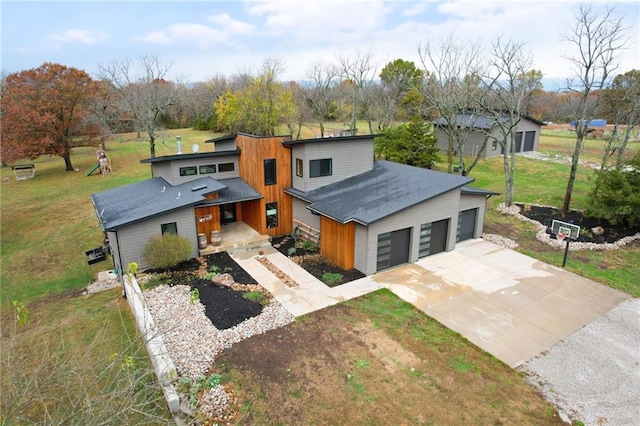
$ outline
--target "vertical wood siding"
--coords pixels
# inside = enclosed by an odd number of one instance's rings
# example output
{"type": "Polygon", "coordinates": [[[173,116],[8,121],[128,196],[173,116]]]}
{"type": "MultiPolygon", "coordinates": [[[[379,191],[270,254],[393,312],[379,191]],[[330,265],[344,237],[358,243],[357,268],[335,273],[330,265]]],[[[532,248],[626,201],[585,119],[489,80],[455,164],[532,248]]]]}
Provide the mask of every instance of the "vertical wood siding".
{"type": "Polygon", "coordinates": [[[291,187],[291,155],[290,150],[282,145],[284,137],[257,137],[239,134],[236,139],[241,152],[239,159],[240,171],[240,177],[264,197],[256,203],[246,203],[243,207],[243,221],[253,227],[260,233],[272,236],[288,234],[292,232],[292,204],[291,197],[284,193],[284,189],[291,187]],[[264,159],[276,159],[276,185],[264,185],[264,159]],[[273,228],[266,228],[266,213],[265,204],[277,201],[278,217],[278,226],[273,228]],[[249,212],[250,206],[254,211],[249,212]]]}
{"type": "Polygon", "coordinates": [[[220,211],[219,206],[209,206],[205,207],[195,208],[195,217],[197,229],[197,233],[204,233],[206,236],[209,243],[210,243],[211,231],[217,230],[218,231],[221,229],[220,224],[220,211]],[[199,218],[211,215],[211,221],[200,222],[199,218]]]}
{"type": "Polygon", "coordinates": [[[321,222],[320,231],[320,251],[323,256],[336,265],[346,270],[354,268],[355,232],[356,224],[352,222],[345,224],[341,224],[323,216],[320,221],[321,222]]]}

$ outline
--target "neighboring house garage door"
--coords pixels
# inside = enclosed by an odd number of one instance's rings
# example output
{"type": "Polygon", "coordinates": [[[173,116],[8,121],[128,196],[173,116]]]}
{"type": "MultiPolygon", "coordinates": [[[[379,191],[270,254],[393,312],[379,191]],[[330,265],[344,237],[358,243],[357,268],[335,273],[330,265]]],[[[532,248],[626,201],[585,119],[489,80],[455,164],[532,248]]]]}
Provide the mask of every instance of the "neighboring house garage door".
{"type": "Polygon", "coordinates": [[[376,270],[378,271],[408,262],[409,258],[410,245],[411,227],[378,235],[377,264],[376,270]]]}
{"type": "Polygon", "coordinates": [[[534,149],[535,133],[535,131],[527,131],[525,134],[524,148],[523,151],[533,151],[534,149]]]}
{"type": "Polygon", "coordinates": [[[472,239],[474,236],[478,208],[468,210],[462,211],[459,213],[457,235],[456,242],[472,239]]]}
{"type": "Polygon", "coordinates": [[[446,251],[446,246],[449,224],[449,219],[448,219],[438,221],[424,224],[421,225],[420,233],[419,252],[419,258],[446,251]]]}

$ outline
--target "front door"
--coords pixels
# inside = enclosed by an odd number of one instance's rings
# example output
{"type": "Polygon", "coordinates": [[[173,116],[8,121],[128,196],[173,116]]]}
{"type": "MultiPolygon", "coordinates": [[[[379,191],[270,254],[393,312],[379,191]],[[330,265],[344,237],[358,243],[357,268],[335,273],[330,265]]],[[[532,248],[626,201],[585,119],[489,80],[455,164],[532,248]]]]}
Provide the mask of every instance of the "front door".
{"type": "Polygon", "coordinates": [[[235,203],[220,205],[220,222],[223,224],[234,222],[236,222],[236,207],[235,203]]]}

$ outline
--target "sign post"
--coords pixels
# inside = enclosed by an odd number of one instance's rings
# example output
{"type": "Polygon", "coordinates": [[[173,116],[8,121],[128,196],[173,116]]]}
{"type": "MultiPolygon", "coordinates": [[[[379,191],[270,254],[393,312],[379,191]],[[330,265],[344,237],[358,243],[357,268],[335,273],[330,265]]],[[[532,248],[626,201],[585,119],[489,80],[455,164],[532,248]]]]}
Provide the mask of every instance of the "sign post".
{"type": "Polygon", "coordinates": [[[570,223],[559,221],[554,219],[552,223],[551,230],[555,235],[558,240],[566,242],[564,256],[562,265],[563,269],[566,265],[569,249],[569,245],[571,240],[575,240],[578,238],[580,230],[580,226],[570,223]]]}

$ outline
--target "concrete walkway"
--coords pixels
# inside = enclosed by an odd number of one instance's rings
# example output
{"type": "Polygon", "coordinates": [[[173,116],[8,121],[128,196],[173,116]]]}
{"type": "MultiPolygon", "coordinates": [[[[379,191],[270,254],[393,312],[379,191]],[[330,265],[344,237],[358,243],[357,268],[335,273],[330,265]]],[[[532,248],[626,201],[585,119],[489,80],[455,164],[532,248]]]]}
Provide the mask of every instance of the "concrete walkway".
{"type": "Polygon", "coordinates": [[[262,249],[267,259],[298,283],[298,287],[288,287],[256,260],[257,250],[232,254],[233,258],[295,316],[300,316],[382,288],[388,288],[400,297],[509,365],[515,367],[532,358],[631,297],[627,294],[481,239],[459,243],[454,251],[427,257],[414,264],[407,264],[333,288],[328,287],[275,249],[268,247],[262,249]]]}

